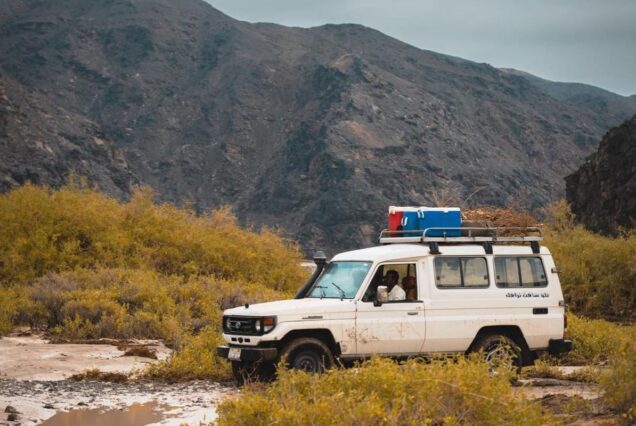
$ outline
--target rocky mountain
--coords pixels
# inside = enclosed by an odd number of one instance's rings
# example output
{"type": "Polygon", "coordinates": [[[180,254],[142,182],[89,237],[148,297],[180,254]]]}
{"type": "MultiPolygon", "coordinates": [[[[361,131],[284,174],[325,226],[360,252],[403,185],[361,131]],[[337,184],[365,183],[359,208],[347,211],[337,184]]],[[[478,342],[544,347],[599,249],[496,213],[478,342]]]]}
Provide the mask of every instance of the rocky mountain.
{"type": "Polygon", "coordinates": [[[419,49],[360,25],[328,25],[308,29],[240,22],[225,15],[201,0],[4,0],[0,5],[0,189],[5,190],[28,181],[60,185],[72,170],[112,194],[125,198],[135,184],[151,185],[162,200],[190,203],[203,212],[223,204],[233,205],[243,224],[280,226],[308,251],[318,247],[332,251],[374,243],[389,204],[461,203],[467,205],[521,203],[532,209],[564,194],[563,179],[595,149],[602,134],[636,112],[630,99],[611,94],[605,98],[607,108],[571,98],[582,88],[570,86],[567,98],[525,75],[419,49]]]}
{"type": "Polygon", "coordinates": [[[625,111],[636,111],[636,95],[625,97],[595,86],[580,83],[560,82],[550,81],[519,70],[509,69],[503,69],[503,71],[523,77],[529,82],[555,98],[565,103],[578,107],[588,109],[598,114],[611,120],[618,120],[619,123],[626,118],[625,111]]]}
{"type": "Polygon", "coordinates": [[[636,228],[636,115],[619,126],[610,130],[603,138],[597,152],[588,157],[585,162],[577,171],[566,178],[567,197],[578,220],[592,230],[608,234],[614,234],[621,228],[636,228]]]}
{"type": "Polygon", "coordinates": [[[102,189],[118,197],[125,197],[130,191],[132,183],[140,183],[135,175],[128,169],[124,152],[105,139],[99,125],[82,115],[67,110],[41,93],[30,91],[7,75],[0,75],[0,180],[0,190],[6,191],[27,181],[55,186],[60,186],[67,182],[69,173],[73,172],[80,176],[87,176],[102,189]]]}

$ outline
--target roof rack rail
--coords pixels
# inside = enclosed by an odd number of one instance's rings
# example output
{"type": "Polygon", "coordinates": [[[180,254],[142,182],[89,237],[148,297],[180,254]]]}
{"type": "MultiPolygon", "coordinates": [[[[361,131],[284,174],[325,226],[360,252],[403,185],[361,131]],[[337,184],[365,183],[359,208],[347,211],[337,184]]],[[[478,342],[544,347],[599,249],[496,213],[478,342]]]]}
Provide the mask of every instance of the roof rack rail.
{"type": "Polygon", "coordinates": [[[543,240],[543,232],[541,228],[537,227],[433,227],[420,230],[404,230],[398,231],[386,229],[380,232],[379,240],[380,244],[411,243],[429,243],[433,242],[445,244],[480,243],[488,242],[492,243],[529,242],[539,242],[543,240]],[[447,236],[447,234],[455,235],[459,232],[459,236],[447,236]],[[429,234],[443,235],[432,237],[429,234]]]}

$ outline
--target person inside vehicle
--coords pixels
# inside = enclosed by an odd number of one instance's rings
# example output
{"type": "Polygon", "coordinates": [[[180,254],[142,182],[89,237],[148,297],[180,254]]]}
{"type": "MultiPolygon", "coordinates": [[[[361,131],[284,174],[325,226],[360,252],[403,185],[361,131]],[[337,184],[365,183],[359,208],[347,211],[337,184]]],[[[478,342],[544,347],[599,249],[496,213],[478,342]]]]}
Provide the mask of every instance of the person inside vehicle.
{"type": "Polygon", "coordinates": [[[380,285],[384,285],[383,270],[384,266],[380,266],[380,267],[373,278],[365,293],[363,297],[363,301],[368,302],[372,301],[376,298],[377,288],[380,285]]]}
{"type": "Polygon", "coordinates": [[[410,275],[402,278],[402,287],[405,291],[406,295],[406,300],[413,301],[417,300],[417,284],[416,277],[410,275]]]}
{"type": "Polygon", "coordinates": [[[393,270],[388,270],[385,276],[385,284],[389,290],[388,299],[390,301],[394,301],[405,300],[406,294],[403,288],[399,283],[399,275],[397,271],[393,270]]]}

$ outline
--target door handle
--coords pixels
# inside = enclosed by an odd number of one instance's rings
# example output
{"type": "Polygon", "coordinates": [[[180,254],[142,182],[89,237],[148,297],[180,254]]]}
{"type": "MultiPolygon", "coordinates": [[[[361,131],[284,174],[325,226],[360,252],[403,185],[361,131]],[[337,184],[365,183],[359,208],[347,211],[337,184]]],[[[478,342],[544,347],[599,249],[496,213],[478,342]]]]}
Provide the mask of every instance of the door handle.
{"type": "Polygon", "coordinates": [[[420,313],[418,312],[407,312],[407,315],[417,315],[420,313]]]}

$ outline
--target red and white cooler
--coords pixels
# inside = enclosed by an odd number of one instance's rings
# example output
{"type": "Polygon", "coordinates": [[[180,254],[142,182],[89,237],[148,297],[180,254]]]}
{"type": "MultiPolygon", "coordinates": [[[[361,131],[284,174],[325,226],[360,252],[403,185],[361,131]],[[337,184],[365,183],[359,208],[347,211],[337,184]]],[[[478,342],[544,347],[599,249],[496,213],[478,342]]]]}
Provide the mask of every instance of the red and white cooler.
{"type": "MultiPolygon", "coordinates": [[[[419,208],[417,207],[389,206],[388,215],[388,230],[394,231],[417,230],[419,225],[417,216],[419,208]]],[[[396,236],[411,236],[411,234],[393,234],[396,236]]]]}

